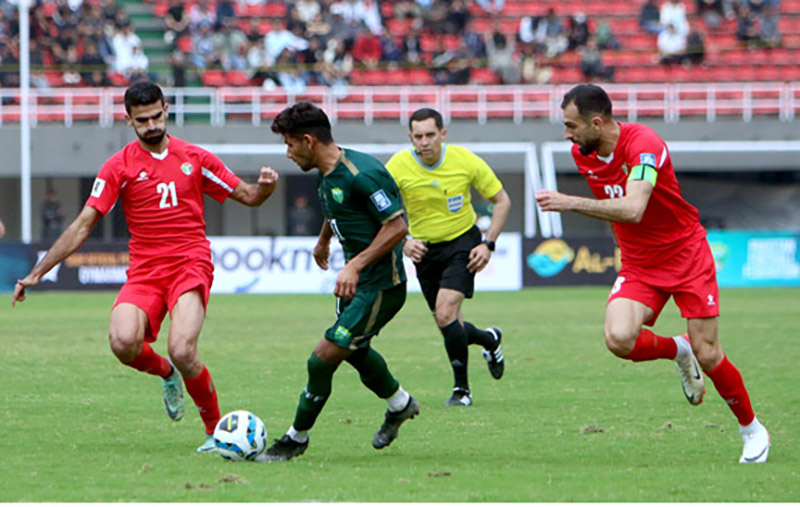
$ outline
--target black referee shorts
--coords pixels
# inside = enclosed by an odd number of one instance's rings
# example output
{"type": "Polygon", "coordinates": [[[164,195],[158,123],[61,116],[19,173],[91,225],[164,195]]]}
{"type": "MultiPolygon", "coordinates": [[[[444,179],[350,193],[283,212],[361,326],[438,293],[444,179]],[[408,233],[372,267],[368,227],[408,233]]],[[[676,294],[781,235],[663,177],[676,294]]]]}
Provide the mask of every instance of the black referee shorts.
{"type": "Polygon", "coordinates": [[[470,251],[482,241],[482,234],[477,226],[474,226],[463,234],[452,240],[438,243],[425,243],[428,250],[420,262],[415,264],[418,279],[424,296],[431,311],[435,310],[436,299],[440,288],[455,290],[464,294],[466,298],[472,298],[474,291],[474,274],[467,269],[470,251]]]}

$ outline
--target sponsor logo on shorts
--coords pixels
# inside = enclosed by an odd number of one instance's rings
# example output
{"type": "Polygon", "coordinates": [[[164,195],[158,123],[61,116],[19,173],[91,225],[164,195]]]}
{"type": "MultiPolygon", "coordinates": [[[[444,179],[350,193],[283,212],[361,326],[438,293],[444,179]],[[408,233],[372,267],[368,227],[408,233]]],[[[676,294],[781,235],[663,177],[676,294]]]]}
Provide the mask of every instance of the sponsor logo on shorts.
{"type": "Polygon", "coordinates": [[[336,202],[341,204],[342,203],[344,198],[344,194],[342,190],[339,188],[334,188],[332,189],[331,190],[331,194],[333,198],[336,202]]]}
{"type": "Polygon", "coordinates": [[[96,178],[92,188],[91,195],[92,197],[99,198],[103,192],[106,182],[102,178],[96,178]]]}
{"type": "Polygon", "coordinates": [[[448,198],[447,200],[448,210],[453,213],[455,213],[461,210],[463,206],[464,199],[463,195],[457,195],[448,198]]]}
{"type": "Polygon", "coordinates": [[[391,206],[391,200],[387,196],[383,190],[379,190],[375,192],[370,196],[373,203],[376,207],[378,211],[383,211],[391,206]]]}
{"type": "Polygon", "coordinates": [[[640,154],[640,164],[650,166],[654,168],[657,167],[656,164],[656,158],[654,154],[647,153],[644,153],[640,154]]]}
{"type": "Polygon", "coordinates": [[[189,162],[184,162],[180,167],[181,171],[186,175],[190,175],[191,174],[193,170],[193,165],[189,162]]]}

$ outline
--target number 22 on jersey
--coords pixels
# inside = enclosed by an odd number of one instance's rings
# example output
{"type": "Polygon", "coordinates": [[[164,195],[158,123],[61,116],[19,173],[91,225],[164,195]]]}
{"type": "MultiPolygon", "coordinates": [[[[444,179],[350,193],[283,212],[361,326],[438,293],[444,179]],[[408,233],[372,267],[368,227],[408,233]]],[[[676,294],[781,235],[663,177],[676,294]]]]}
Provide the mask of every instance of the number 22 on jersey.
{"type": "Polygon", "coordinates": [[[604,188],[605,193],[610,199],[621,198],[624,196],[624,189],[619,185],[605,185],[604,188]]]}
{"type": "Polygon", "coordinates": [[[177,199],[175,181],[171,181],[168,183],[158,183],[156,190],[161,196],[161,200],[158,208],[169,208],[178,205],[177,199]]]}

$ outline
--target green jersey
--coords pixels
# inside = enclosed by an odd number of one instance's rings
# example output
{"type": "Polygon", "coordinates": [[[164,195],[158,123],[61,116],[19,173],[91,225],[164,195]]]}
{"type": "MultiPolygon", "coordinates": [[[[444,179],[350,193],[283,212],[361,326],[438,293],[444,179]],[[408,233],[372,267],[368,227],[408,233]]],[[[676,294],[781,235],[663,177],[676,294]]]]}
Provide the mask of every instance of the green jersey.
{"type": "MultiPolygon", "coordinates": [[[[383,225],[404,212],[397,185],[380,161],[369,155],[348,149],[342,149],[342,155],[333,170],[324,175],[320,174],[317,183],[317,189],[323,211],[343,248],[347,262],[370,245],[383,225]]],[[[407,281],[403,264],[401,242],[382,258],[375,261],[361,271],[357,288],[365,290],[384,290],[407,281]]]]}

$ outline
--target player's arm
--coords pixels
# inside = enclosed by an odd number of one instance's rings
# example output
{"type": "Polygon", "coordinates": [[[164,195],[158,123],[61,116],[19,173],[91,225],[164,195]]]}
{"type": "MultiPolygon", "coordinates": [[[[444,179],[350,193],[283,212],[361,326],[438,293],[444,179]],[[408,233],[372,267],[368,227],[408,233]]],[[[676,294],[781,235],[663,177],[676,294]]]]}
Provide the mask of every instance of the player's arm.
{"type": "Polygon", "coordinates": [[[318,241],[313,250],[313,256],[317,264],[321,269],[326,270],[328,269],[328,261],[330,253],[330,241],[333,235],[333,231],[329,221],[325,219],[319,234],[318,241]]]}
{"type": "MultiPolygon", "coordinates": [[[[490,226],[486,233],[485,240],[491,242],[495,242],[499,236],[504,226],[508,216],[511,204],[508,194],[502,188],[494,196],[488,199],[494,204],[490,226]]],[[[485,243],[480,243],[471,250],[469,256],[469,261],[467,267],[470,272],[479,272],[487,266],[491,256],[492,252],[485,243]]]]}
{"type": "Polygon", "coordinates": [[[401,213],[398,214],[384,223],[369,246],[349,261],[337,277],[334,293],[337,297],[348,299],[354,297],[360,272],[367,266],[386,255],[407,235],[408,227],[401,213]]]}
{"type": "Polygon", "coordinates": [[[25,301],[25,289],[38,284],[42,276],[77,250],[85,242],[94,226],[101,217],[101,213],[93,207],[86,205],[78,216],[58,238],[41,261],[35,266],[27,276],[17,281],[12,297],[12,308],[18,300],[25,301]]]}
{"type": "Polygon", "coordinates": [[[618,198],[600,200],[563,194],[552,190],[540,190],[536,195],[537,202],[543,211],[556,211],[560,212],[569,211],[576,212],[591,217],[617,222],[639,223],[642,219],[654,187],[650,181],[642,180],[629,180],[626,186],[626,195],[618,198]]]}
{"type": "Polygon", "coordinates": [[[232,199],[245,205],[253,207],[259,206],[274,192],[279,176],[277,172],[269,167],[261,167],[260,174],[257,183],[248,183],[241,180],[230,195],[232,199]]]}

